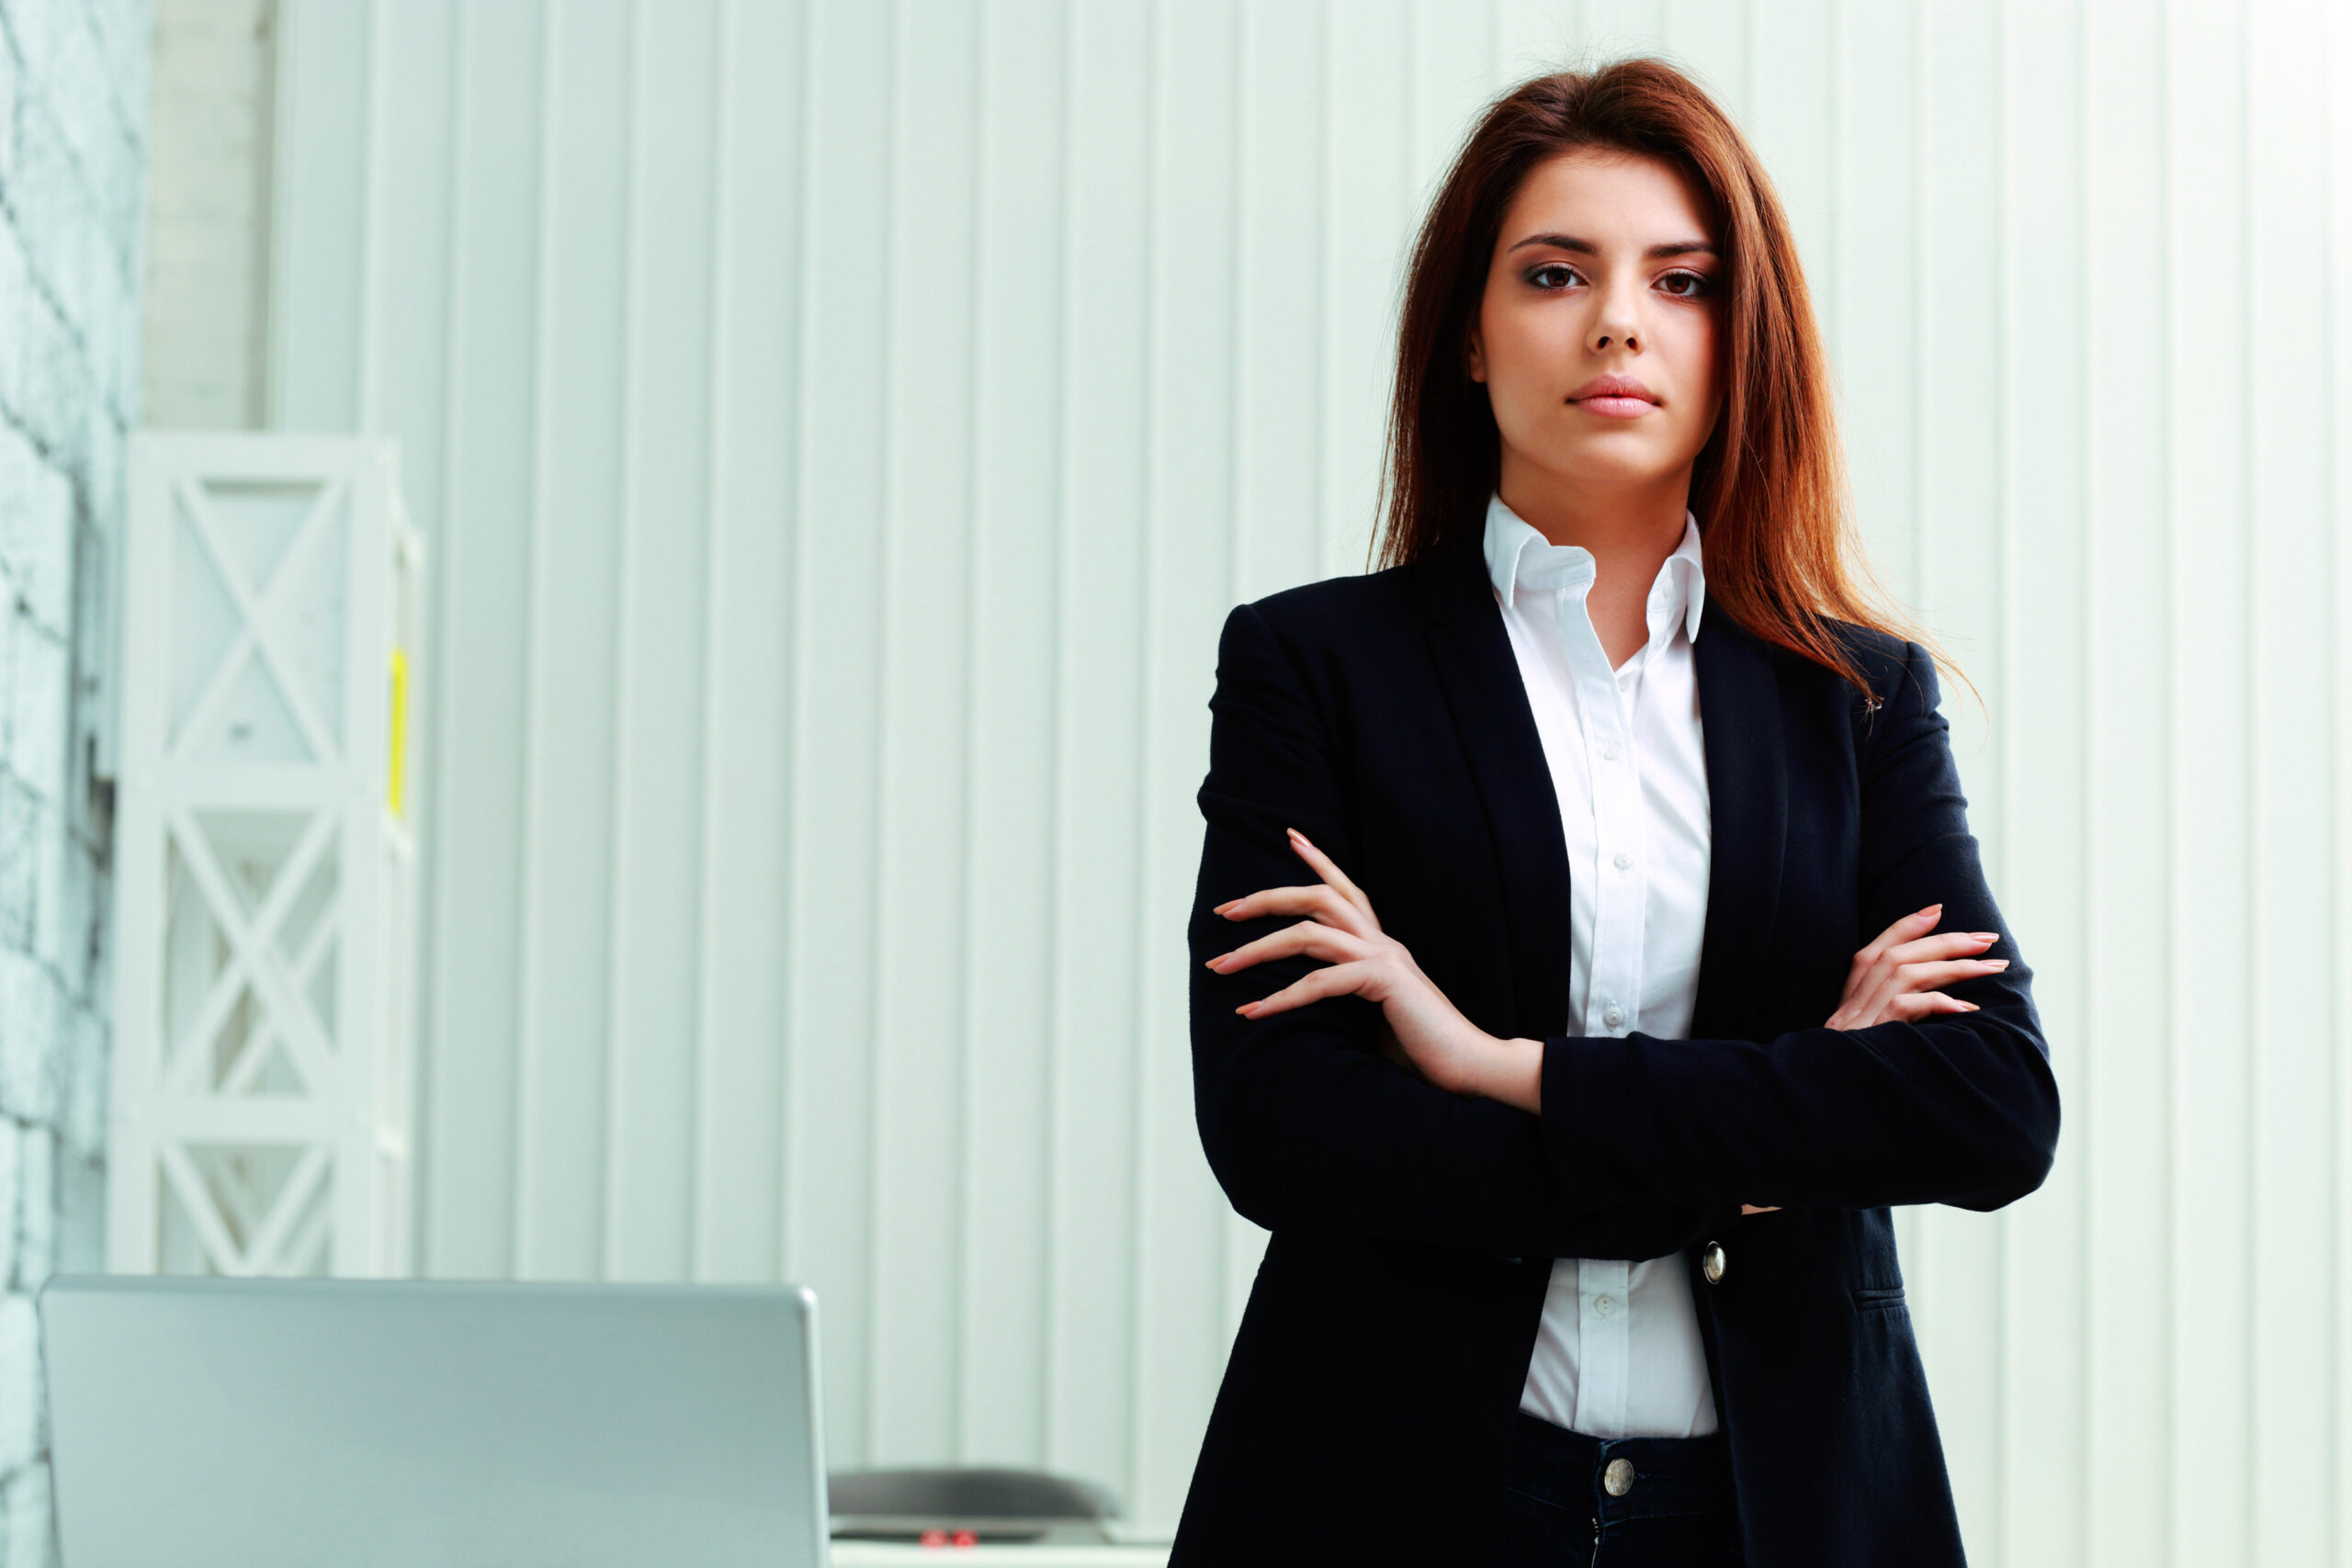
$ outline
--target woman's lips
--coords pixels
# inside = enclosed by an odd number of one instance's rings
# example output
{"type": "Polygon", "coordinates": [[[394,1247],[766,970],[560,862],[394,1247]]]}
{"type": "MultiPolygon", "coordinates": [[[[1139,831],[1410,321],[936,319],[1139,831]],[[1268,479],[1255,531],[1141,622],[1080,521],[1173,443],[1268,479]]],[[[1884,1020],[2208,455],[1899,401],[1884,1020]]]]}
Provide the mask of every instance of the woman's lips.
{"type": "Polygon", "coordinates": [[[1601,395],[1570,400],[1573,406],[1596,414],[1614,418],[1633,418],[1654,412],[1658,405],[1639,397],[1601,395]]]}

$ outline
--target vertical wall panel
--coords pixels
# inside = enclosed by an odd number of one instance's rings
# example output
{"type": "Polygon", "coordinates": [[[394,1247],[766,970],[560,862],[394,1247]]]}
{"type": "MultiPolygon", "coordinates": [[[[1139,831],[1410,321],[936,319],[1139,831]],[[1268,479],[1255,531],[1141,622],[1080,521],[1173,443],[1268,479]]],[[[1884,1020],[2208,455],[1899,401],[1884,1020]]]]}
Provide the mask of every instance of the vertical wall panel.
{"type": "MultiPolygon", "coordinates": [[[[2005,737],[1997,796],[2013,804],[1985,859],[2033,977],[2034,997],[2049,1040],[2064,1112],[2085,1103],[2087,1010],[2087,830],[2093,808],[2087,769],[2087,614],[2096,563],[2086,547],[2086,421],[2091,384],[2086,364],[2086,265],[2079,6],[2052,0],[2007,0],[2001,8],[2000,360],[1999,602],[2003,645],[1990,699],[2005,737]]],[[[2085,1145],[2065,1138],[2061,1160],[2040,1194],[2004,1213],[1998,1406],[1991,1430],[2003,1456],[1998,1510],[2004,1527],[1987,1558],[2013,1568],[2075,1568],[2084,1562],[2083,1402],[2085,1145]]]]}
{"type": "Polygon", "coordinates": [[[2179,0],[2166,6],[2164,248],[2166,253],[2167,398],[2163,451],[2170,489],[2170,592],[2177,649],[2172,672],[2174,811],[2169,835],[2177,896],[2170,998],[2177,1017],[2172,1297],[2176,1327],[2170,1513],[2180,1562],[2236,1561],[2251,1537],[2255,1432],[2250,1404],[2250,1138],[2252,882],[2252,713],[2256,676],[2248,548],[2249,292],[2213,289],[2216,276],[2243,279],[2249,261],[2245,152],[2245,66],[2243,7],[2222,0],[2179,0]],[[2223,517],[2243,519],[2230,549],[2214,549],[2214,523],[2223,517]]]}
{"type": "Polygon", "coordinates": [[[542,39],[536,7],[455,7],[451,38],[452,115],[447,371],[439,409],[445,465],[434,549],[439,554],[433,798],[465,803],[438,818],[426,948],[433,975],[424,1026],[433,1043],[424,1108],[432,1150],[424,1180],[424,1238],[429,1268],[447,1273],[500,1276],[513,1269],[519,902],[526,810],[521,784],[527,682],[533,417],[542,39]]]}
{"type": "Polygon", "coordinates": [[[1916,602],[1916,515],[1919,384],[1917,328],[1923,305],[1919,107],[1921,49],[1917,9],[1904,5],[1851,6],[1837,42],[1843,54],[1840,124],[1869,130],[1839,141],[1836,243],[1816,305],[1835,346],[1841,428],[1845,435],[1858,524],[1878,577],[1890,594],[1916,602]]]}
{"type": "Polygon", "coordinates": [[[2333,1270],[2324,1267],[2264,1268],[2262,1259],[2325,1259],[2332,1234],[2330,1121],[2335,1007],[2324,985],[2334,948],[2330,846],[2335,829],[2332,713],[2335,598],[2329,570],[2330,417],[2325,321],[2327,210],[2312,194],[2324,189],[2323,59],[2306,30],[2271,9],[2248,13],[2244,137],[2250,293],[2245,321],[2248,554],[2252,823],[2250,1203],[2252,1454],[2250,1562],[2323,1562],[2335,1530],[2330,1410],[2336,1395],[2332,1338],[2333,1270]]]}
{"type": "Polygon", "coordinates": [[[1283,585],[1314,579],[1320,517],[1319,465],[1310,460],[1321,436],[1320,379],[1325,291],[1330,264],[1323,222],[1326,116],[1329,70],[1325,6],[1317,0],[1277,0],[1241,6],[1238,226],[1236,259],[1238,295],[1233,321],[1237,357],[1232,436],[1236,454],[1236,594],[1249,600],[1283,585]]]}
{"type": "MultiPolygon", "coordinates": [[[[2341,1568],[2352,1563],[2352,1528],[2346,1502],[2352,1492],[2352,1074],[2345,1064],[2346,1021],[2352,1009],[2352,923],[2345,918],[2352,901],[2352,637],[2331,624],[2331,1020],[2329,1054],[2331,1121],[2330,1173],[2332,1267],[2329,1270],[2329,1469],[2322,1478],[2329,1485],[2332,1552],[2325,1560],[2341,1568]]],[[[2320,175],[2310,186],[2326,202],[2322,263],[2315,269],[2325,313],[2327,575],[2335,605],[2352,603],[2352,549],[2347,549],[2343,526],[2352,513],[2352,17],[2339,6],[2328,10],[2310,42],[2323,62],[2320,175]]]]}
{"type": "MultiPolygon", "coordinates": [[[[405,158],[371,162],[373,84],[384,66],[371,5],[288,5],[283,9],[277,72],[278,107],[271,167],[273,210],[300,217],[273,228],[266,404],[273,428],[346,431],[363,418],[361,364],[371,255],[368,206],[389,168],[405,158]],[[285,133],[296,122],[303,129],[299,139],[285,133]]],[[[427,1],[411,19],[429,42],[438,10],[427,1]]]]}
{"type": "Polygon", "coordinates": [[[1413,221],[1417,223],[1483,105],[1497,86],[1498,38],[1489,6],[1458,0],[1408,0],[1410,16],[1406,88],[1412,162],[1408,171],[1413,221]]]}
{"type": "Polygon", "coordinates": [[[2084,1361],[2088,1563],[2111,1568],[2167,1561],[2173,1394],[2167,1370],[2177,1341],[2171,1307],[2173,1064],[2180,1031],[2168,984],[2177,943],[2174,876],[2165,854],[2174,795],[2169,777],[2177,640],[2165,565],[2174,525],[2163,465],[2166,278],[2174,265],[2163,238],[2162,33],[2143,25],[2143,7],[2119,0],[2086,0],[2083,51],[2086,258],[2086,350],[2092,391],[2086,412],[2086,558],[2099,564],[2086,587],[2087,717],[2090,787],[2087,1016],[2078,1048],[2086,1059],[2080,1106],[2066,1107],[2065,1146],[2086,1164],[2090,1212],[2082,1266],[2091,1332],[2084,1361]]]}
{"type": "MultiPolygon", "coordinates": [[[[1923,244],[1918,531],[1924,592],[1917,608],[1991,703],[2002,694],[2004,606],[1999,565],[2012,520],[2003,513],[1998,479],[2007,459],[2000,412],[2002,320],[1998,153],[2002,107],[1998,12],[1990,7],[1923,7],[1927,64],[1922,85],[1923,244]]],[[[2002,1537],[2001,1359],[2006,1333],[2000,1218],[1950,1210],[1926,1213],[1906,1272],[1920,1287],[1916,1324],[1932,1371],[1946,1388],[1968,1387],[1974,1396],[1941,1406],[1945,1453],[1967,1537],[1990,1542],[2002,1537]]],[[[1999,845],[2005,803],[1997,787],[2007,738],[1955,681],[1944,705],[1976,836],[1999,845]]],[[[2007,911],[2015,897],[1996,877],[2007,911]]]]}
{"type": "Polygon", "coordinates": [[[1753,134],[1746,123],[1749,104],[1750,56],[1758,28],[1756,21],[1761,0],[1672,0],[1666,21],[1663,51],[1692,73],[1724,108],[1753,134]]]}
{"type": "Polygon", "coordinates": [[[1974,680],[1945,686],[1973,829],[2035,980],[2067,1111],[2059,1165],[2043,1190],[2001,1215],[1905,1210],[1897,1229],[1973,1559],[1995,1564],[2335,1561],[2349,1567],[2352,1095],[2335,1023],[2352,865],[2346,495],[2352,26],[2318,0],[1917,4],[1659,0],[547,0],[497,6],[285,0],[269,404],[279,425],[395,433],[437,580],[420,760],[430,841],[423,1258],[435,1274],[807,1280],[821,1294],[834,1461],[1039,1463],[1110,1482],[1145,1527],[1172,1523],[1265,1236],[1231,1213],[1202,1162],[1191,1100],[1184,944],[1217,632],[1231,604],[1365,558],[1402,265],[1424,204],[1476,108],[1501,82],[1557,61],[1662,49],[1713,85],[1776,174],[1833,351],[1860,525],[1879,575],[1974,680]]]}
{"type": "Polygon", "coordinates": [[[874,1057],[877,1089],[869,1173],[875,1201],[872,1332],[889,1353],[874,1357],[870,1385],[875,1450],[928,1462],[946,1459],[954,1446],[960,1183],[967,1166],[958,1101],[965,1092],[972,1029],[964,928],[974,897],[968,853],[976,580],[972,491],[975,420],[978,113],[977,6],[903,6],[892,90],[892,209],[883,243],[871,254],[888,281],[888,321],[880,345],[887,385],[881,579],[879,828],[874,874],[878,900],[874,1057]]]}
{"type": "Polygon", "coordinates": [[[1374,538],[1386,405],[1393,373],[1397,285],[1418,216],[1418,193],[1408,180],[1413,157],[1409,119],[1397,109],[1408,97],[1409,60],[1403,46],[1411,14],[1409,0],[1366,0],[1328,7],[1323,91],[1321,264],[1317,287],[1320,421],[1317,488],[1321,511],[1318,577],[1363,570],[1374,538]]]}
{"type": "MultiPolygon", "coordinates": [[[[1235,478],[1232,498],[1235,547],[1231,597],[1242,601],[1319,575],[1322,501],[1314,455],[1322,434],[1321,336],[1328,271],[1322,172],[1329,62],[1322,5],[1316,0],[1255,0],[1240,6],[1237,289],[1233,323],[1237,357],[1231,414],[1235,478]]],[[[1228,1341],[1237,1328],[1267,1235],[1253,1224],[1231,1215],[1226,1226],[1225,1328],[1228,1341]]]]}
{"type": "Polygon", "coordinates": [[[853,0],[809,0],[804,227],[807,234],[842,238],[803,246],[798,403],[799,470],[794,529],[791,773],[788,796],[791,901],[785,955],[787,1017],[785,1275],[814,1286],[824,1305],[829,1452],[846,1466],[870,1458],[867,1415],[872,1385],[873,1126],[876,1089],[879,705],[888,626],[881,575],[886,555],[885,339],[888,305],[884,262],[893,245],[892,131],[897,21],[890,7],[853,0]]]}
{"type": "MultiPolygon", "coordinates": [[[[1042,1451],[1046,1379],[1048,1181],[1091,1184],[1111,1174],[1102,1159],[1051,1170],[1053,1077],[1076,1062],[1125,1043],[1095,1017],[1057,1009],[1062,927],[1090,902],[1063,903],[1065,829],[1091,810],[1091,801],[1062,793],[1057,754],[1093,751],[1115,739],[1061,700],[1069,603],[1064,574],[1070,530],[1116,527],[1110,519],[1071,513],[1062,494],[1068,269],[1109,259],[1067,231],[1069,17],[1060,5],[981,7],[978,199],[969,310],[977,339],[971,400],[976,438],[968,479],[973,559],[967,580],[974,627],[964,699],[972,715],[972,765],[962,800],[969,826],[967,907],[960,912],[969,990],[956,1244],[961,1295],[955,1453],[1021,1462],[1042,1451]]],[[[1080,1379],[1115,1381],[1125,1363],[1077,1368],[1080,1379]]]]}
{"type": "Polygon", "coordinates": [[[1667,34],[1669,13],[1676,7],[1668,0],[1580,0],[1580,21],[1571,24],[1571,32],[1596,59],[1639,52],[1664,52],[1669,50],[1667,34]]]}
{"type": "Polygon", "coordinates": [[[548,7],[544,73],[550,141],[542,191],[534,454],[536,494],[529,621],[531,688],[525,761],[526,794],[537,804],[526,822],[517,1068],[515,1271],[524,1277],[564,1278],[598,1273],[605,1256],[606,985],[614,921],[611,866],[616,636],[620,573],[620,498],[628,254],[628,142],[634,113],[628,0],[548,7]]]}
{"type": "Polygon", "coordinates": [[[1759,29],[1751,42],[1749,62],[1750,100],[1742,120],[1744,130],[1770,162],[1775,186],[1797,240],[1808,282],[1817,300],[1834,298],[1836,252],[1831,227],[1837,164],[1831,136],[1838,98],[1838,53],[1833,42],[1828,0],[1775,5],[1770,27],[1759,29]]]}
{"type": "Polygon", "coordinates": [[[1069,21],[1064,215],[1060,229],[1059,561],[1053,798],[1067,804],[1056,846],[1046,1166],[1046,1300],[1040,1319],[1024,1330],[1043,1349],[1040,1456],[1051,1466],[1124,1478],[1133,1473],[1135,1392],[1146,1347],[1137,1333],[1139,1049],[1137,1027],[1145,930],[1160,925],[1142,908],[1145,703],[1145,535],[1151,506],[1147,426],[1152,369],[1150,301],[1160,288],[1151,186],[1134,172],[1152,167],[1158,85],[1153,11],[1125,0],[1074,0],[1069,21]]]}
{"type": "Polygon", "coordinates": [[[632,92],[640,110],[631,120],[628,377],[626,383],[613,791],[614,963],[610,966],[605,1272],[615,1279],[673,1280],[690,1271],[695,1084],[697,1068],[702,789],[707,554],[710,525],[709,439],[713,343],[713,118],[718,62],[715,6],[672,7],[638,0],[632,26],[632,92]]]}
{"type": "Polygon", "coordinates": [[[721,10],[717,204],[710,540],[703,648],[707,703],[704,739],[699,1082],[695,1239],[697,1276],[731,1281],[776,1279],[781,1266],[786,910],[789,904],[786,798],[794,723],[789,676],[798,397],[802,136],[808,96],[801,5],[726,0],[721,10]]]}
{"type": "Polygon", "coordinates": [[[1132,1509],[1144,1518],[1175,1518],[1225,1357],[1224,1230],[1229,1212],[1203,1162],[1191,1102],[1185,926],[1197,872],[1201,829],[1195,799],[1205,750],[1217,632],[1235,597],[1238,554],[1234,404],[1238,367],[1240,6],[1237,0],[1159,0],[1154,45],[1156,109],[1151,139],[1150,378],[1145,434],[1144,656],[1140,929],[1135,1025],[1139,1048],[1137,1337],[1132,1509]]]}
{"type": "Polygon", "coordinates": [[[1584,9],[1582,0],[1490,0],[1495,17],[1495,62],[1485,77],[1489,85],[1499,78],[1514,79],[1542,71],[1555,70],[1570,64],[1585,39],[1579,14],[1584,9]]]}

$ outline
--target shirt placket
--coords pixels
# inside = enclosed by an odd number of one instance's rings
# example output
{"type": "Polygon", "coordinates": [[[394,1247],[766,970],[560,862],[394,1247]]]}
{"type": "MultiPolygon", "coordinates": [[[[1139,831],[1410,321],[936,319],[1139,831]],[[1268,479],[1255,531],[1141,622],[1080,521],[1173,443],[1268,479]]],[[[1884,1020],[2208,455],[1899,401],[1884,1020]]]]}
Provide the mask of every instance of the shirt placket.
{"type": "MultiPolygon", "coordinates": [[[[1639,782],[1626,704],[1589,613],[1589,579],[1560,594],[1559,619],[1585,751],[1594,821],[1594,917],[1582,1032],[1589,1036],[1622,1036],[1637,1025],[1645,892],[1639,782]]],[[[1623,1430],[1630,1395],[1631,1314],[1626,1308],[1632,1264],[1623,1260],[1585,1259],[1579,1262],[1579,1348],[1577,1405],[1580,1430],[1623,1430]]]]}

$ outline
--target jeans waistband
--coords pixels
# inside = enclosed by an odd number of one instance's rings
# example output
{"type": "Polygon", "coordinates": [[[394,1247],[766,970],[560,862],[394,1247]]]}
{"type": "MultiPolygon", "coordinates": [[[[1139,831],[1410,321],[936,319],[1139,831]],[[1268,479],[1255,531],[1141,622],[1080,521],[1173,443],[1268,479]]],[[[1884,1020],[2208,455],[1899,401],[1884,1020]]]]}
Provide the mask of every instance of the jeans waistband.
{"type": "Polygon", "coordinates": [[[1590,1514],[1599,1523],[1691,1514],[1734,1514],[1735,1503],[1727,1441],[1721,1432],[1693,1438],[1634,1438],[1606,1439],[1565,1429],[1521,1410],[1516,1412],[1510,1463],[1512,1487],[1542,1500],[1590,1514]]]}

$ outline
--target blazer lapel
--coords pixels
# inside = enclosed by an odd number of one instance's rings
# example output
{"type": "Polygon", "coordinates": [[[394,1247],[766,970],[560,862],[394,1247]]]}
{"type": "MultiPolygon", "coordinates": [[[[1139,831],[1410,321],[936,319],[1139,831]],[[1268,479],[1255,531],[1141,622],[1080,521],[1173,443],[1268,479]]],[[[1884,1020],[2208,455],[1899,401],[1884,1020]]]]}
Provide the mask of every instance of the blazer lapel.
{"type": "MultiPolygon", "coordinates": [[[[1475,536],[1430,557],[1422,586],[1428,643],[1490,827],[1502,883],[1513,985],[1513,1026],[1538,1036],[1580,1032],[1567,1017],[1572,942],[1570,876],[1555,791],[1521,678],[1475,536]]],[[[1696,1001],[1689,1032],[1694,1038],[1739,1035],[1756,996],[1781,887],[1787,818],[1787,787],[1779,682],[1769,649],[1712,603],[1692,644],[1712,815],[1709,889],[1696,1001]]]]}
{"type": "Polygon", "coordinates": [[[1740,1037],[1758,991],[1781,888],[1787,825],[1787,785],[1780,687],[1770,648],[1710,603],[1692,645],[1710,801],[1711,832],[1709,891],[1695,1006],[1689,1032],[1691,1038],[1740,1037]]]}
{"type": "Polygon", "coordinates": [[[1569,871],[1557,798],[1523,684],[1476,536],[1432,558],[1425,586],[1429,646],[1489,824],[1501,878],[1513,988],[1510,1028],[1538,1038],[1571,1031],[1567,1016],[1572,932],[1569,871]]]}

